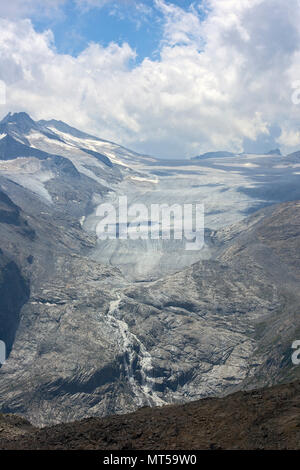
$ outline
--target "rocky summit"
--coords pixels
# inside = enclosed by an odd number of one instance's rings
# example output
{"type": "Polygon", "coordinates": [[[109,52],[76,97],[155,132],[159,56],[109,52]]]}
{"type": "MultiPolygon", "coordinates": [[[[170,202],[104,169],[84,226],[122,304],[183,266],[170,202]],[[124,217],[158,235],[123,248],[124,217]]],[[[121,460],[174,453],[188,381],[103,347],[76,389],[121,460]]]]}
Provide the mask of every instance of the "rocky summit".
{"type": "MultiPolygon", "coordinates": [[[[300,367],[292,364],[292,343],[300,338],[299,293],[300,269],[300,214],[299,155],[282,156],[279,151],[261,155],[233,155],[220,152],[201,158],[172,162],[138,154],[123,147],[77,130],[60,121],[33,121],[25,112],[7,115],[0,124],[0,337],[7,345],[7,359],[0,369],[0,411],[10,418],[2,418],[13,431],[7,437],[17,439],[16,427],[29,433],[23,446],[46,446],[46,435],[51,448],[51,433],[47,428],[34,436],[38,444],[32,444],[30,424],[41,427],[96,417],[132,412],[142,407],[156,407],[152,414],[151,408],[140,410],[135,416],[142,422],[145,414],[165,421],[167,412],[186,420],[189,410],[202,409],[213,437],[188,443],[183,428],[176,444],[171,438],[162,442],[176,445],[233,446],[232,442],[217,439],[214,431],[221,421],[211,421],[213,413],[226,422],[227,404],[230,412],[236,399],[243,414],[243,400],[249,400],[254,411],[260,402],[254,393],[242,391],[298,380],[300,367]],[[103,202],[113,204],[124,194],[130,203],[156,203],[179,204],[198,201],[205,205],[205,246],[198,252],[186,252],[173,241],[129,240],[102,240],[98,235],[99,207],[103,202]],[[240,393],[212,401],[208,397],[222,397],[234,392],[240,393]],[[203,398],[207,400],[188,405],[176,406],[203,398]]],[[[253,434],[239,446],[263,445],[263,427],[254,427],[255,411],[243,425],[253,425],[253,434]]],[[[294,393],[296,384],[263,392],[271,413],[282,402],[272,402],[271,393],[294,393]]],[[[124,418],[118,416],[100,423],[116,425],[124,418]]],[[[87,420],[73,428],[86,430],[93,421],[87,420]]],[[[286,415],[282,414],[279,429],[285,429],[286,415]]],[[[280,440],[280,446],[292,446],[293,441],[280,440]]],[[[271,432],[270,421],[266,421],[266,435],[271,432]]],[[[71,447],[89,444],[69,441],[71,447]]],[[[132,445],[118,440],[111,445],[132,445]]],[[[56,427],[53,432],[59,434],[63,428],[56,427]]],[[[154,447],[160,445],[153,434],[154,447]]],[[[273,446],[274,436],[268,442],[273,446]]]]}

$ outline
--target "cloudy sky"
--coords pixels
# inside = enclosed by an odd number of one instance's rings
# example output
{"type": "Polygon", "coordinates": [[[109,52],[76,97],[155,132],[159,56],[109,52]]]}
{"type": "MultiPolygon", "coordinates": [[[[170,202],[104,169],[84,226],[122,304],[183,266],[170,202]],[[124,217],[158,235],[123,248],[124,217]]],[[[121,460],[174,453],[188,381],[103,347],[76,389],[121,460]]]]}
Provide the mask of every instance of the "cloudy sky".
{"type": "Polygon", "coordinates": [[[0,80],[6,84],[6,105],[0,105],[1,117],[9,111],[26,111],[35,119],[60,119],[89,132],[124,145],[137,151],[163,157],[190,157],[206,151],[217,150],[263,152],[279,146],[285,154],[300,148],[300,2],[296,0],[173,0],[11,0],[0,3],[0,80]]]}

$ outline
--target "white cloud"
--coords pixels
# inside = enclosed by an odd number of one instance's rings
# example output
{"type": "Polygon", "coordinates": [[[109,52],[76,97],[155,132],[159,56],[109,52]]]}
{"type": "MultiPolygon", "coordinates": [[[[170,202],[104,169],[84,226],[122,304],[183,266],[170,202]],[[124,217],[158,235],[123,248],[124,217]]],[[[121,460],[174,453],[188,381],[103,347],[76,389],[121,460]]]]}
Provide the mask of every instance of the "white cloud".
{"type": "Polygon", "coordinates": [[[186,45],[190,44],[197,45],[202,45],[202,31],[201,22],[193,6],[190,7],[189,11],[185,11],[181,8],[174,4],[167,3],[163,0],[155,0],[154,2],[156,6],[163,14],[165,18],[164,37],[165,43],[171,46],[182,44],[186,45]]]}
{"type": "Polygon", "coordinates": [[[197,5],[187,11],[162,0],[156,0],[156,7],[164,16],[164,31],[158,60],[145,59],[141,64],[134,63],[135,51],[127,44],[119,45],[112,43],[107,48],[92,43],[77,57],[58,54],[55,49],[51,32],[36,33],[29,20],[0,20],[0,78],[7,83],[7,107],[2,111],[25,109],[36,118],[57,118],[99,135],[142,151],[169,156],[191,155],[213,149],[242,151],[244,139],[256,140],[261,134],[268,135],[276,123],[283,129],[278,141],[286,151],[299,147],[299,120],[300,106],[292,103],[293,83],[300,79],[300,8],[298,0],[207,0],[205,7],[210,11],[204,20],[198,16],[197,5]]]}
{"type": "Polygon", "coordinates": [[[134,0],[10,0],[8,1],[1,1],[0,6],[0,17],[13,19],[20,18],[43,17],[51,17],[51,18],[63,15],[63,8],[67,3],[68,1],[73,2],[78,9],[82,11],[86,11],[95,8],[101,8],[109,3],[113,4],[130,2],[134,0]]]}
{"type": "Polygon", "coordinates": [[[16,18],[31,17],[36,15],[43,16],[55,16],[62,11],[59,9],[65,4],[67,0],[11,0],[7,1],[0,1],[0,17],[16,19],[16,18]]]}

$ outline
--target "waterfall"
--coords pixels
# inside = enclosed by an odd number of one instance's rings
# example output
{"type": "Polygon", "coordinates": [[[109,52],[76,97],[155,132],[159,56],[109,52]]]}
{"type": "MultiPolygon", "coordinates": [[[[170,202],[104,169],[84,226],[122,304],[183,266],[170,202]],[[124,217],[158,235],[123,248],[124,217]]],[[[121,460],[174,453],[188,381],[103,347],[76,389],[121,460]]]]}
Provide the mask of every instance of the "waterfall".
{"type": "Polygon", "coordinates": [[[166,403],[159,397],[154,390],[155,381],[153,377],[153,368],[151,356],[137,336],[130,332],[129,328],[126,322],[117,318],[116,316],[122,297],[118,296],[116,300],[110,302],[110,305],[106,317],[115,334],[120,351],[123,355],[124,361],[124,368],[128,382],[137,400],[137,406],[143,406],[147,405],[152,406],[158,406],[166,403]],[[138,369],[141,375],[141,383],[138,382],[135,376],[135,370],[138,369]]]}

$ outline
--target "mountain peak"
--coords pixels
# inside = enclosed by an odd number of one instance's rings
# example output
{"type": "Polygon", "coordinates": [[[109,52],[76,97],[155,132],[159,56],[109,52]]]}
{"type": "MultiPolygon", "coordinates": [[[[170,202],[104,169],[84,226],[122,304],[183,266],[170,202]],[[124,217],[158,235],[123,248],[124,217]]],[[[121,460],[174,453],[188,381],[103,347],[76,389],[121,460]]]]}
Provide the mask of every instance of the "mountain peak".
{"type": "Polygon", "coordinates": [[[273,149],[266,153],[268,154],[265,155],[280,155],[280,156],[282,155],[280,149],[278,148],[274,149],[273,149]]]}
{"type": "Polygon", "coordinates": [[[63,133],[66,133],[78,138],[83,139],[89,138],[98,139],[97,137],[91,135],[77,129],[60,120],[52,119],[50,120],[41,120],[37,122],[40,126],[53,128],[63,133]]]}
{"type": "Polygon", "coordinates": [[[33,129],[37,127],[37,124],[32,119],[26,112],[19,112],[13,113],[9,112],[2,120],[0,123],[0,128],[1,132],[10,132],[8,131],[26,133],[33,129]]]}
{"type": "Polygon", "coordinates": [[[212,152],[207,152],[205,153],[192,158],[196,160],[199,159],[216,158],[231,157],[235,156],[235,154],[231,152],[225,151],[210,151],[212,152]]]}
{"type": "Polygon", "coordinates": [[[34,122],[29,115],[25,112],[19,112],[13,113],[9,112],[3,119],[1,122],[1,124],[5,122],[23,122],[25,121],[29,122],[34,123],[34,122]]]}

